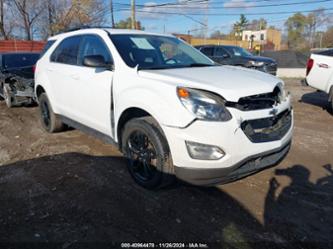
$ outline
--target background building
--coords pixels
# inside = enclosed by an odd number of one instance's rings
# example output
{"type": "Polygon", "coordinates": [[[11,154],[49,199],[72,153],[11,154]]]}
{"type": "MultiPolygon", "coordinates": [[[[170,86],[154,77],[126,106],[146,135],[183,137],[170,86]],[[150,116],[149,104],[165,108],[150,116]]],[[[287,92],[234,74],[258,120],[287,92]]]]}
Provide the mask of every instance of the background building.
{"type": "Polygon", "coordinates": [[[264,30],[260,30],[256,31],[248,30],[243,31],[242,36],[242,41],[246,41],[248,44],[248,49],[252,49],[255,44],[258,44],[269,50],[280,50],[281,48],[281,32],[277,30],[273,29],[266,29],[264,30]]]}
{"type": "Polygon", "coordinates": [[[255,31],[249,30],[245,30],[240,37],[234,37],[234,39],[202,38],[193,37],[192,35],[184,34],[173,34],[194,46],[201,45],[234,45],[242,47],[246,49],[252,50],[259,46],[261,50],[272,50],[276,51],[281,50],[281,45],[282,39],[280,31],[273,29],[265,29],[267,30],[255,31]]]}

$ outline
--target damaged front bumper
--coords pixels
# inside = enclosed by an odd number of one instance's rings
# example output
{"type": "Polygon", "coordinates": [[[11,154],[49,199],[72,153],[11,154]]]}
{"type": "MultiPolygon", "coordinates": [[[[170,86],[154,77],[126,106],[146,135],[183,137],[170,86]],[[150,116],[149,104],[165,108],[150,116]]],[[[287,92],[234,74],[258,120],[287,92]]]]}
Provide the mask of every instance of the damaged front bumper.
{"type": "Polygon", "coordinates": [[[219,184],[223,184],[234,181],[256,173],[262,170],[272,167],[276,165],[285,158],[289,151],[291,146],[291,141],[281,147],[272,151],[252,156],[240,162],[233,166],[226,168],[193,168],[179,167],[175,166],[175,172],[177,177],[182,180],[194,185],[198,185],[211,186],[219,184]]]}

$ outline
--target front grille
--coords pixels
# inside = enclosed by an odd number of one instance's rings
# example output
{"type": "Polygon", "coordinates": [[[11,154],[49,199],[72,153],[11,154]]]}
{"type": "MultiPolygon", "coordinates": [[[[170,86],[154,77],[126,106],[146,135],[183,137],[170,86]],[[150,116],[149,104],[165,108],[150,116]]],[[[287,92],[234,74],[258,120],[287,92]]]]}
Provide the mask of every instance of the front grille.
{"type": "Polygon", "coordinates": [[[280,101],[279,99],[280,89],[276,87],[273,92],[244,97],[239,99],[240,100],[236,103],[232,102],[228,102],[226,105],[240,110],[243,111],[249,111],[266,109],[270,109],[280,101]]]}
{"type": "Polygon", "coordinates": [[[291,127],[292,123],[291,111],[287,110],[273,117],[253,120],[244,121],[241,125],[243,131],[250,140],[251,142],[256,143],[268,142],[280,140],[284,137],[291,127]]]}
{"type": "Polygon", "coordinates": [[[277,69],[277,64],[275,63],[269,63],[271,64],[266,64],[266,67],[268,71],[276,71],[277,69]]]}

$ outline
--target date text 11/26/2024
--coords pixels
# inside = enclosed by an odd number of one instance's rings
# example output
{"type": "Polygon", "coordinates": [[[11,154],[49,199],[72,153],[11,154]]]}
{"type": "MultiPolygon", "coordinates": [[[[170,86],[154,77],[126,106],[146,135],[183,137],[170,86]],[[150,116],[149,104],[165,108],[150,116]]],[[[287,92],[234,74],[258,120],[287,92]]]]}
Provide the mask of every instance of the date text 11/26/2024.
{"type": "Polygon", "coordinates": [[[198,243],[195,242],[191,243],[121,243],[121,247],[124,248],[209,248],[207,244],[205,243],[198,243]]]}

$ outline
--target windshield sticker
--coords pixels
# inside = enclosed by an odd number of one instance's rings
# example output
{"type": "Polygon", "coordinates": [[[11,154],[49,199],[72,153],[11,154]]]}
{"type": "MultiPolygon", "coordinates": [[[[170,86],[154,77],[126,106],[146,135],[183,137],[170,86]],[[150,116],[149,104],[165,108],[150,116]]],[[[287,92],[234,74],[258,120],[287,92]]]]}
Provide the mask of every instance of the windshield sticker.
{"type": "Polygon", "coordinates": [[[156,49],[151,45],[147,39],[143,38],[136,38],[132,37],[130,38],[139,49],[152,50],[156,49]]]}

